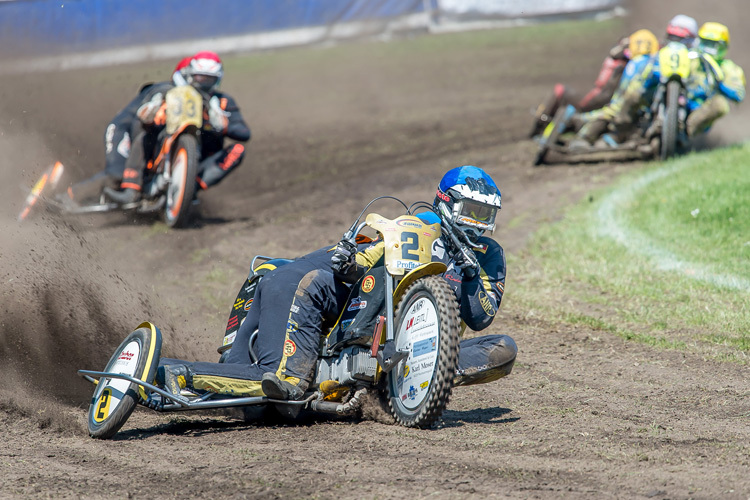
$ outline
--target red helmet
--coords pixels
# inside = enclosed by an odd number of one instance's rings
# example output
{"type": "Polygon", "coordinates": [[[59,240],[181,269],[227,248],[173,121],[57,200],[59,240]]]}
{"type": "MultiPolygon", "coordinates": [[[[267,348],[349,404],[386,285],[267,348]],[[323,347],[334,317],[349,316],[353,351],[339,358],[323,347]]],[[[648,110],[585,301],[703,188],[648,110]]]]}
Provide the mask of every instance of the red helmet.
{"type": "Polygon", "coordinates": [[[192,59],[192,56],[188,56],[179,61],[173,72],[172,79],[175,85],[183,85],[187,84],[187,69],[192,59]]]}
{"type": "Polygon", "coordinates": [[[209,92],[215,89],[220,83],[223,73],[223,66],[220,58],[215,52],[203,51],[195,54],[190,60],[186,69],[187,73],[186,79],[188,83],[205,91],[209,92]]]}

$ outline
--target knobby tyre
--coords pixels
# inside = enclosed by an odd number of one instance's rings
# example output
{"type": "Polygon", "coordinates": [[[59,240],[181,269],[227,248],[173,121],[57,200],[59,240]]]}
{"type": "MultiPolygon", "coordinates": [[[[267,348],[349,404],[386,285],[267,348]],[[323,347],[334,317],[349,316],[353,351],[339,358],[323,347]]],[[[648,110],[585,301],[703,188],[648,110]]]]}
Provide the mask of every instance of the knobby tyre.
{"type": "Polygon", "coordinates": [[[388,407],[396,422],[407,427],[429,428],[441,415],[449,401],[458,360],[460,324],[458,305],[454,293],[448,284],[439,276],[428,276],[418,280],[408,287],[396,308],[395,328],[397,349],[411,348],[410,356],[391,371],[387,376],[388,394],[388,407]]]}
{"type": "Polygon", "coordinates": [[[661,137],[661,160],[665,160],[674,156],[676,151],[678,124],[679,97],[681,88],[679,81],[670,81],[667,85],[665,114],[661,137]]]}
{"type": "MultiPolygon", "coordinates": [[[[134,410],[139,397],[139,385],[122,379],[100,378],[95,390],[88,411],[88,430],[91,437],[101,439],[108,439],[118,432],[134,410]]],[[[115,351],[103,371],[115,373],[125,373],[149,383],[153,382],[159,362],[161,343],[159,329],[142,326],[130,334],[115,351]]]]}
{"type": "Polygon", "coordinates": [[[195,136],[188,134],[183,134],[177,139],[172,158],[172,175],[168,189],[165,213],[165,221],[169,227],[180,228],[186,226],[189,219],[192,204],[196,191],[196,179],[198,171],[198,142],[195,136]]]}

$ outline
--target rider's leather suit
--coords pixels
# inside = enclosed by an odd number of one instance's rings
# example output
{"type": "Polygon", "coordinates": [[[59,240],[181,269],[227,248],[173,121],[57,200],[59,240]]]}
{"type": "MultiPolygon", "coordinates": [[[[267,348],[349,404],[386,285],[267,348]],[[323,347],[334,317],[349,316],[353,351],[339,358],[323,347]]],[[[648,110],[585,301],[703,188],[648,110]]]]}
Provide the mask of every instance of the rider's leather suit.
{"type": "Polygon", "coordinates": [[[131,142],[135,135],[140,131],[140,127],[134,131],[134,126],[139,122],[136,116],[136,112],[143,103],[147,102],[146,97],[158,92],[164,93],[174,86],[171,81],[165,81],[144,86],[135,98],[124,107],[111,121],[106,128],[104,136],[105,142],[105,172],[111,178],[118,181],[122,181],[127,159],[130,154],[131,142]]]}

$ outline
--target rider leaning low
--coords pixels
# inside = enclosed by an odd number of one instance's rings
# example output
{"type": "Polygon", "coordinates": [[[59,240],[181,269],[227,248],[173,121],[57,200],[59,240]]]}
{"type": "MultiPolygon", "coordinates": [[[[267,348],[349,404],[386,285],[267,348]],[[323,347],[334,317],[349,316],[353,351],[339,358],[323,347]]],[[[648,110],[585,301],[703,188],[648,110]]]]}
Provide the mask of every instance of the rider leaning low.
{"type": "MultiPolygon", "coordinates": [[[[205,189],[218,183],[241,163],[244,156],[244,146],[237,143],[224,147],[224,138],[245,142],[250,140],[250,130],[241,115],[239,108],[232,97],[217,90],[223,76],[223,65],[218,55],[213,52],[204,51],[196,54],[188,60],[182,59],[174,75],[180,75],[185,83],[193,86],[200,91],[207,103],[201,133],[201,151],[197,182],[200,188],[205,189]]],[[[155,157],[166,120],[166,106],[165,95],[171,86],[165,88],[152,88],[142,94],[136,114],[138,119],[132,133],[132,147],[124,169],[120,190],[105,188],[104,192],[109,199],[120,204],[132,203],[140,198],[144,172],[155,157]]]]}
{"type": "MultiPolygon", "coordinates": [[[[337,245],[323,248],[270,271],[260,282],[251,307],[234,340],[234,345],[224,363],[194,362],[162,358],[155,382],[176,395],[184,387],[200,390],[239,396],[267,396],[277,399],[300,399],[311,381],[321,338],[334,323],[347,303],[351,285],[383,256],[383,240],[353,244],[344,239],[337,245]],[[236,346],[248,345],[251,334],[257,329],[259,333],[254,345],[257,362],[251,361],[248,350],[236,346]]],[[[500,191],[490,176],[475,166],[463,166],[448,171],[439,184],[434,202],[435,209],[447,209],[453,220],[473,244],[469,250],[475,255],[479,266],[475,268],[461,254],[452,252],[441,237],[433,246],[433,258],[448,265],[443,277],[453,289],[459,301],[461,318],[468,327],[477,331],[485,329],[492,323],[503,295],[506,265],[503,249],[498,243],[482,234],[495,229],[495,217],[501,205],[500,191]]],[[[461,341],[455,385],[466,385],[496,380],[509,372],[517,353],[515,342],[508,335],[486,335],[461,341]]],[[[440,222],[432,211],[417,215],[428,223],[440,222]]]]}
{"type": "MultiPolygon", "coordinates": [[[[629,37],[623,37],[618,42],[609,52],[603,63],[592,88],[582,97],[570,87],[560,83],[555,84],[552,94],[537,110],[529,137],[534,137],[542,133],[544,129],[554,117],[557,110],[570,104],[574,106],[579,113],[587,112],[600,108],[609,102],[617,87],[627,63],[634,55],[631,51],[634,45],[629,37]]],[[[640,51],[642,46],[636,45],[640,51]]]]}
{"type": "MultiPolygon", "coordinates": [[[[174,86],[186,84],[185,77],[185,68],[192,56],[181,60],[174,69],[171,80],[154,83],[149,83],[142,86],[135,98],[119,111],[106,127],[104,135],[105,157],[105,165],[106,183],[110,183],[114,186],[120,186],[123,180],[126,162],[130,154],[132,139],[141,129],[136,113],[141,106],[151,98],[147,97],[154,93],[164,93],[174,86]]],[[[80,198],[85,198],[87,193],[91,189],[89,179],[74,185],[65,193],[61,193],[57,199],[66,206],[77,203],[80,198]]]]}
{"type": "MultiPolygon", "coordinates": [[[[729,32],[726,26],[713,22],[705,23],[699,31],[696,24],[690,28],[695,29],[696,33],[685,31],[687,40],[692,40],[696,35],[698,42],[696,50],[691,51],[691,73],[685,83],[688,94],[688,104],[687,133],[689,138],[707,130],[713,122],[729,111],[729,100],[739,102],[743,100],[745,95],[745,75],[740,67],[725,57],[729,42],[729,32]]],[[[634,116],[642,103],[649,98],[651,92],[659,82],[660,69],[658,58],[654,58],[642,73],[630,83],[624,95],[622,107],[615,118],[615,124],[621,129],[626,128],[634,120],[634,116]]]]}
{"type": "Polygon", "coordinates": [[[746,80],[742,68],[726,57],[729,44],[729,30],[725,25],[715,22],[704,23],[698,32],[698,51],[700,55],[692,60],[691,73],[688,81],[690,112],[687,121],[687,134],[691,136],[704,132],[718,119],[730,111],[730,101],[738,103],[744,101],[746,80]]]}

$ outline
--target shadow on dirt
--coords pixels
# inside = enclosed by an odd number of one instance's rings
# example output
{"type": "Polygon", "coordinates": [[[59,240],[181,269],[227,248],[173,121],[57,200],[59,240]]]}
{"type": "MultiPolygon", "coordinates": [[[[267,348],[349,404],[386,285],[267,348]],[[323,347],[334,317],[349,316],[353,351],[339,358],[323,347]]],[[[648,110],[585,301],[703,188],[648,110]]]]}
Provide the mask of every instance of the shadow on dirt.
{"type": "Polygon", "coordinates": [[[471,423],[482,423],[487,424],[492,423],[497,424],[517,422],[521,417],[502,417],[511,413],[513,409],[494,407],[490,408],[469,410],[445,410],[443,414],[443,423],[441,427],[446,428],[452,428],[461,427],[466,424],[471,423]]]}

